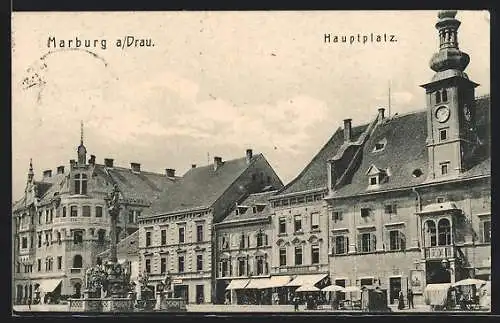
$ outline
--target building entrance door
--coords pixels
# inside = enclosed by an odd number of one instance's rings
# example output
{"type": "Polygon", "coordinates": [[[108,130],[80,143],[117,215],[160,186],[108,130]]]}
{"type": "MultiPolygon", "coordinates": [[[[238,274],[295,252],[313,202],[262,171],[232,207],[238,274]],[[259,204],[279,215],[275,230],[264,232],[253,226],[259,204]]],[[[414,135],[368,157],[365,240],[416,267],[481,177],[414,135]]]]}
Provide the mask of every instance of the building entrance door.
{"type": "Polygon", "coordinates": [[[395,300],[398,298],[399,292],[400,290],[401,292],[401,278],[399,277],[393,277],[389,278],[389,300],[390,304],[394,304],[395,300]]]}
{"type": "Polygon", "coordinates": [[[204,285],[196,285],[196,303],[199,304],[204,303],[204,285]]]}
{"type": "Polygon", "coordinates": [[[188,285],[175,285],[174,288],[174,297],[177,298],[183,298],[188,304],[188,285]]]}

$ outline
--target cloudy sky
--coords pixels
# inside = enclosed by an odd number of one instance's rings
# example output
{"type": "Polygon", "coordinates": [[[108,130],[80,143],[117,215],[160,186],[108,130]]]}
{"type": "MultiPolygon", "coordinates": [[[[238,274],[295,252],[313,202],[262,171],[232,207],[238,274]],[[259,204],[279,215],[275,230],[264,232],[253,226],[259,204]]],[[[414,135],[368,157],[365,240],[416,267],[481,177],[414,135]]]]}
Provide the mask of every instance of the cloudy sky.
{"type": "MultiPolygon", "coordinates": [[[[24,189],[29,161],[33,157],[35,177],[40,178],[43,170],[69,164],[69,159],[75,159],[80,137],[80,120],[84,121],[86,148],[101,164],[104,158],[115,158],[115,164],[128,167],[131,162],[139,162],[145,170],[164,172],[164,168],[174,168],[181,175],[193,164],[204,165],[216,155],[226,160],[243,156],[247,147],[263,153],[285,183],[293,179],[307,164],[346,118],[352,118],[354,125],[370,122],[376,115],[378,107],[387,107],[389,81],[391,85],[391,114],[424,109],[424,91],[419,85],[428,82],[433,74],[428,65],[431,55],[437,50],[436,11],[353,12],[311,11],[306,12],[162,12],[122,13],[14,13],[12,20],[13,60],[12,140],[13,150],[13,198],[19,198],[24,189]],[[106,40],[106,50],[100,46],[79,50],[61,50],[46,47],[50,36],[58,40],[106,40]],[[116,40],[125,36],[152,39],[154,48],[116,48],[116,40]],[[370,35],[395,34],[397,42],[358,43],[357,34],[370,35]],[[357,37],[353,44],[323,42],[325,34],[357,37]],[[22,83],[28,76],[32,83],[22,83]]],[[[466,71],[471,79],[480,84],[476,95],[489,94],[490,41],[489,14],[483,11],[461,11],[456,17],[463,22],[459,32],[460,49],[472,56],[466,71]]]]}

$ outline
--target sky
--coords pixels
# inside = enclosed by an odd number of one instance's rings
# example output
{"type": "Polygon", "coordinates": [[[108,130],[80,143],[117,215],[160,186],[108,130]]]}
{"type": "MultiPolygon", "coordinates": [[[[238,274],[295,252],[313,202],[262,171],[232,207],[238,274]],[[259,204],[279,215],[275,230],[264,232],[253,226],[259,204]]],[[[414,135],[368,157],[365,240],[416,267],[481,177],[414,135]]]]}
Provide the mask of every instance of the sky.
{"type": "MultiPolygon", "coordinates": [[[[104,158],[114,158],[115,165],[130,167],[130,162],[138,162],[144,170],[164,173],[166,168],[176,169],[176,175],[182,175],[194,164],[201,166],[213,161],[215,155],[227,160],[242,157],[248,147],[256,153],[263,153],[285,184],[296,177],[347,118],[352,118],[353,127],[375,119],[378,107],[388,108],[390,86],[391,99],[390,114],[405,113],[425,109],[425,92],[419,85],[429,82],[434,73],[429,67],[429,60],[438,47],[436,11],[285,11],[251,12],[162,12],[12,13],[12,187],[14,200],[21,197],[25,187],[30,158],[32,158],[36,179],[40,179],[44,170],[68,164],[70,159],[77,159],[76,150],[80,140],[80,121],[84,122],[84,142],[89,155],[94,154],[98,163],[103,163],[104,158]],[[117,47],[116,40],[132,35],[135,39],[151,39],[151,47],[117,47]],[[92,48],[67,48],[69,39],[82,41],[92,40],[92,48]],[[369,42],[372,35],[394,35],[395,42],[369,42]],[[48,37],[66,41],[64,48],[49,48],[48,37]],[[333,43],[333,36],[347,36],[348,43],[333,43]],[[330,34],[331,43],[325,43],[325,34],[330,34]],[[105,50],[100,44],[106,39],[105,50]],[[368,42],[361,42],[366,34],[368,42]]],[[[490,24],[488,11],[458,11],[457,18],[462,22],[458,34],[460,49],[472,57],[466,71],[472,81],[480,84],[475,95],[484,95],[490,92],[490,24]]]]}

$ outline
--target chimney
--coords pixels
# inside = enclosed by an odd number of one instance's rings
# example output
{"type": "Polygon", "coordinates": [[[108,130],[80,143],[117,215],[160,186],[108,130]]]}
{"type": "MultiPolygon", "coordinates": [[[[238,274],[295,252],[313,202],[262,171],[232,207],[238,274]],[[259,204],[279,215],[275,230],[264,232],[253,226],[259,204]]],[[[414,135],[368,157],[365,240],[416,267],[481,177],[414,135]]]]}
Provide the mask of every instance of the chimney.
{"type": "Polygon", "coordinates": [[[221,165],[222,167],[222,159],[223,158],[215,156],[217,157],[214,157],[214,171],[216,171],[221,165]]]}
{"type": "Polygon", "coordinates": [[[385,113],[385,108],[379,108],[378,111],[378,116],[379,122],[382,122],[385,118],[384,111],[385,113]]]}
{"type": "Polygon", "coordinates": [[[57,174],[64,174],[64,168],[66,167],[62,166],[58,166],[57,169],[57,174]]]}
{"type": "Polygon", "coordinates": [[[135,172],[140,172],[140,165],[141,164],[132,162],[131,165],[131,170],[135,172]]]}
{"type": "Polygon", "coordinates": [[[346,142],[350,142],[352,139],[351,130],[352,132],[352,127],[351,123],[352,119],[344,119],[344,141],[346,142]]]}
{"type": "Polygon", "coordinates": [[[89,160],[89,164],[94,165],[95,165],[96,156],[95,155],[91,155],[89,160]]]}
{"type": "Polygon", "coordinates": [[[246,161],[248,165],[251,161],[253,153],[252,149],[247,149],[246,152],[246,161]]]}
{"type": "Polygon", "coordinates": [[[192,164],[191,167],[191,168],[195,168],[198,166],[196,164],[192,164]]]}
{"type": "Polygon", "coordinates": [[[43,172],[43,177],[46,178],[51,177],[52,175],[52,170],[46,170],[44,171],[43,172]]]}
{"type": "Polygon", "coordinates": [[[76,160],[72,159],[70,161],[70,168],[74,168],[74,167],[76,164],[76,160]]]}
{"type": "Polygon", "coordinates": [[[169,177],[175,177],[175,169],[173,169],[167,168],[166,171],[166,176],[169,177]]]}
{"type": "Polygon", "coordinates": [[[113,162],[114,160],[110,158],[105,158],[104,161],[105,167],[107,167],[112,168],[113,166],[113,162]]]}

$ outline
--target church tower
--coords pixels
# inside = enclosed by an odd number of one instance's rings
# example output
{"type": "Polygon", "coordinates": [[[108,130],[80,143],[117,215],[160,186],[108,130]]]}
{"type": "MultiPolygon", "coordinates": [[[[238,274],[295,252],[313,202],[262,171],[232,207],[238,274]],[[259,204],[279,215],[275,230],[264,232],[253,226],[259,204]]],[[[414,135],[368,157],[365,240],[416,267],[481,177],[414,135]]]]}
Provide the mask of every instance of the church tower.
{"type": "Polygon", "coordinates": [[[469,55],[459,50],[458,35],[458,29],[461,23],[455,17],[457,12],[452,9],[438,12],[438,21],[435,26],[438,31],[439,39],[439,51],[433,55],[430,61],[430,67],[435,73],[430,83],[421,85],[426,91],[427,117],[427,141],[429,169],[429,180],[441,178],[452,178],[457,176],[468,168],[468,161],[476,143],[475,136],[474,90],[479,84],[472,82],[464,71],[470,61],[469,55]]]}

